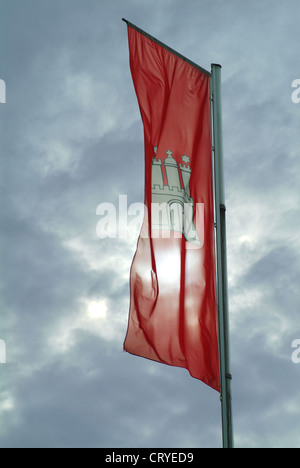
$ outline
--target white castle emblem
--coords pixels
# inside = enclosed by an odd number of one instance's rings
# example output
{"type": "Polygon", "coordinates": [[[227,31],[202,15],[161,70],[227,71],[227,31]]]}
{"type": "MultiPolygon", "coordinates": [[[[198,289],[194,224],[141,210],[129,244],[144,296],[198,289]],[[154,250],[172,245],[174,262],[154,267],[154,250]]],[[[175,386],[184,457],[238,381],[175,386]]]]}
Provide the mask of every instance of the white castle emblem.
{"type": "Polygon", "coordinates": [[[152,163],[152,228],[155,230],[172,231],[181,233],[187,241],[201,246],[201,242],[194,223],[194,201],[190,194],[190,181],[191,173],[190,158],[186,155],[181,156],[182,163],[179,163],[179,168],[171,150],[166,151],[167,156],[162,164],[162,159],[156,159],[157,147],[156,145],[154,152],[152,163]],[[167,185],[164,184],[164,171],[165,173],[167,185]]]}

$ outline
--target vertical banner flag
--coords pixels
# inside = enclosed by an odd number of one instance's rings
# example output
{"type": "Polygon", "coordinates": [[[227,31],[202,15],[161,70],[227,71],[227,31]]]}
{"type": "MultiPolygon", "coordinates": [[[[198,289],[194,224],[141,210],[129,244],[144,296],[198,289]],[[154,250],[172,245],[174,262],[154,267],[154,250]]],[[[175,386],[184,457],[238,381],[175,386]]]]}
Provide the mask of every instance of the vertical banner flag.
{"type": "Polygon", "coordinates": [[[144,127],[145,155],[145,215],[131,269],[130,286],[130,306],[128,327],[124,348],[129,353],[170,365],[186,368],[190,374],[220,392],[219,352],[218,345],[214,240],[213,176],[212,171],[210,99],[210,74],[173,53],[167,48],[129,23],[128,30],[131,72],[144,127]]]}

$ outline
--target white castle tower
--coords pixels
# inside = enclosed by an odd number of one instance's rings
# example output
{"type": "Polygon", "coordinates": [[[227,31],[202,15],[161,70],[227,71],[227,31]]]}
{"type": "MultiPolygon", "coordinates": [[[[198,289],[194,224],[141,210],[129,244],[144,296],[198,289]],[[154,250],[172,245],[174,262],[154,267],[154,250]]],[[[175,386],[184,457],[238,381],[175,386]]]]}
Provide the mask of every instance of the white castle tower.
{"type": "Polygon", "coordinates": [[[190,187],[191,167],[186,164],[191,162],[189,157],[185,155],[181,157],[182,161],[179,165],[179,167],[170,150],[166,151],[167,156],[162,165],[162,159],[156,159],[157,146],[155,147],[152,164],[152,226],[153,230],[173,231],[183,234],[186,240],[195,244],[201,245],[199,237],[194,224],[194,202],[190,194],[190,187]],[[165,170],[167,185],[164,184],[163,165],[165,170]],[[182,188],[180,178],[179,171],[181,172],[181,176],[184,188],[182,188]]]}
{"type": "Polygon", "coordinates": [[[169,150],[165,153],[168,155],[164,162],[164,167],[165,165],[167,179],[168,187],[171,188],[180,188],[181,186],[179,176],[178,168],[176,160],[172,157],[173,153],[169,150]]]}

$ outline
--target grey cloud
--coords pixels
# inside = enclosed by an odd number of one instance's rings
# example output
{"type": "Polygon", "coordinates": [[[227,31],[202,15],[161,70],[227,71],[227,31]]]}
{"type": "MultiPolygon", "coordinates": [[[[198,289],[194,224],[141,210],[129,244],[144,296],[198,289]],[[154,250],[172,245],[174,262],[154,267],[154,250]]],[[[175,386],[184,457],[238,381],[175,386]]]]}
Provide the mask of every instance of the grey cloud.
{"type": "Polygon", "coordinates": [[[299,418],[298,366],[291,362],[291,342],[300,336],[298,315],[299,295],[298,187],[299,161],[299,107],[291,102],[291,81],[298,77],[297,58],[299,5],[297,1],[256,3],[233,0],[216,2],[146,1],[88,1],[42,2],[13,0],[1,3],[2,41],[6,50],[1,57],[1,77],[7,83],[7,104],[1,106],[1,288],[2,304],[0,338],[7,342],[8,363],[1,367],[0,412],[0,446],[5,447],[142,447],[221,446],[219,395],[188,376],[186,371],[157,364],[122,353],[122,342],[126,329],[129,295],[128,275],[136,240],[98,239],[96,235],[96,206],[103,201],[118,204],[119,194],[128,194],[128,203],[143,202],[143,132],[129,69],[126,27],[120,20],[124,16],[207,69],[212,61],[222,63],[225,166],[227,200],[234,422],[237,447],[298,446],[299,418]],[[104,299],[107,307],[107,320],[89,321],[85,310],[90,302],[104,299]]]}

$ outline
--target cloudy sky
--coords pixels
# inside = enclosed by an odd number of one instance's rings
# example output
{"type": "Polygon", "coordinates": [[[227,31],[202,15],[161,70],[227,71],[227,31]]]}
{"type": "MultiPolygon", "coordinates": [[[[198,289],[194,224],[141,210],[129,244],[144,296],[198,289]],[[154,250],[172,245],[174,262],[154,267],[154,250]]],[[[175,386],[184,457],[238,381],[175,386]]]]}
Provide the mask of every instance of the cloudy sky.
{"type": "Polygon", "coordinates": [[[226,182],[231,349],[235,443],[237,447],[300,447],[300,365],[292,362],[292,342],[300,337],[299,177],[300,171],[300,105],[292,102],[292,82],[300,77],[299,47],[300,39],[300,4],[298,0],[262,0],[0,0],[0,75],[7,87],[6,104],[0,104],[1,252],[1,300],[0,339],[5,341],[7,353],[6,363],[0,365],[0,447],[221,447],[220,401],[216,392],[190,376],[186,370],[169,367],[129,355],[122,350],[126,330],[129,300],[129,270],[136,246],[137,232],[125,239],[99,239],[96,234],[98,204],[106,202],[118,205],[119,195],[127,195],[129,204],[143,201],[143,129],[129,71],[127,33],[122,17],[126,18],[203,67],[209,69],[211,63],[222,63],[225,177],[226,182]]]}

